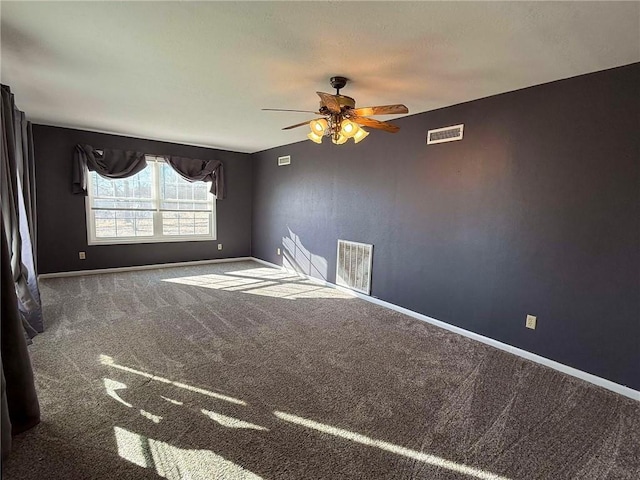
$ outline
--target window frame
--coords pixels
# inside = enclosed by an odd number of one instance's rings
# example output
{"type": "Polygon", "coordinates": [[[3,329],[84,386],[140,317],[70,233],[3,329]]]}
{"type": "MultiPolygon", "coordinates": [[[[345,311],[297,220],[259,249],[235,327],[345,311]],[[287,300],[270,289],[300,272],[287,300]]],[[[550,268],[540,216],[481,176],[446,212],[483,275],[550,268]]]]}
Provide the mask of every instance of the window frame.
{"type": "MultiPolygon", "coordinates": [[[[146,168],[152,168],[152,188],[154,192],[154,199],[155,209],[144,210],[153,212],[153,220],[154,232],[161,232],[150,236],[106,237],[100,238],[96,237],[95,218],[92,214],[93,182],[91,171],[87,174],[87,194],[85,198],[85,212],[87,232],[87,245],[100,245],[138,244],[213,241],[217,240],[217,206],[215,196],[208,192],[211,199],[211,210],[198,210],[198,212],[209,212],[210,233],[206,235],[163,235],[162,230],[162,220],[161,215],[163,211],[173,211],[160,209],[161,202],[160,193],[159,172],[161,163],[166,163],[164,157],[152,155],[145,155],[146,168]]],[[[115,211],[137,211],[134,209],[115,209],[115,211]]],[[[185,212],[189,212],[194,210],[180,210],[185,212]]]]}

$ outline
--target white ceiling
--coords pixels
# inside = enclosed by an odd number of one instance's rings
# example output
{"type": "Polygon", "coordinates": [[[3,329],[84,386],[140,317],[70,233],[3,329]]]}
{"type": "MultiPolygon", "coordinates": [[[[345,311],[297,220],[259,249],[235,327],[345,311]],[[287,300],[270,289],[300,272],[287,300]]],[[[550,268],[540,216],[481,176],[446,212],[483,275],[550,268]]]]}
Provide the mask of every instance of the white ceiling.
{"type": "Polygon", "coordinates": [[[287,108],[312,110],[318,107],[317,90],[331,92],[328,77],[341,74],[353,80],[341,93],[357,98],[358,106],[405,103],[412,114],[559,79],[640,61],[640,2],[515,2],[469,3],[447,2],[141,2],[1,2],[1,80],[12,87],[19,106],[35,122],[248,152],[253,152],[306,139],[306,128],[282,132],[281,127],[314,117],[299,113],[262,112],[260,108],[287,108]]]}

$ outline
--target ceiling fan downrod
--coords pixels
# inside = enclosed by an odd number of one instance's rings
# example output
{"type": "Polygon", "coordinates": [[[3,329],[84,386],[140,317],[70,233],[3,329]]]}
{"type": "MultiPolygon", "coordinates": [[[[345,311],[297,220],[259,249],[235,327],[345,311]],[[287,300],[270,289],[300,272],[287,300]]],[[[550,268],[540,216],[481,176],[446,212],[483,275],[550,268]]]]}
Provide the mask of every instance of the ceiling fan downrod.
{"type": "Polygon", "coordinates": [[[339,76],[335,76],[330,78],[330,83],[332,87],[336,89],[336,95],[339,95],[340,89],[344,88],[349,80],[345,77],[339,76]]]}

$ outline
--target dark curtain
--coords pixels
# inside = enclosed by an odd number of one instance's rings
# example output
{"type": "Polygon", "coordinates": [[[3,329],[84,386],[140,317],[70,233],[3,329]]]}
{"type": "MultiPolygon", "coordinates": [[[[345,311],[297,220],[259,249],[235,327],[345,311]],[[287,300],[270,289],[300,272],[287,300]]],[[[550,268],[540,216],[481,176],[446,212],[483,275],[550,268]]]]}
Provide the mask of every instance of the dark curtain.
{"type": "Polygon", "coordinates": [[[11,436],[23,432],[40,422],[40,410],[34,383],[33,373],[29,356],[20,313],[18,307],[15,286],[11,269],[9,246],[5,234],[3,217],[1,241],[1,297],[0,320],[0,351],[2,384],[1,411],[1,448],[2,458],[6,457],[11,448],[11,436]]]}
{"type": "Polygon", "coordinates": [[[167,163],[180,175],[185,179],[191,182],[201,181],[212,183],[210,191],[218,200],[224,199],[226,195],[224,181],[224,171],[222,163],[217,160],[201,160],[175,156],[165,156],[167,163]]]}
{"type": "Polygon", "coordinates": [[[126,178],[134,175],[138,173],[146,167],[145,153],[141,152],[117,150],[106,149],[102,150],[95,149],[91,146],[77,144],[75,150],[73,169],[73,193],[87,195],[87,179],[88,171],[95,171],[100,175],[107,178],[115,179],[126,178]]]}
{"type": "MultiPolygon", "coordinates": [[[[87,179],[88,171],[95,171],[103,177],[115,179],[125,178],[135,175],[146,167],[145,153],[141,152],[105,149],[99,150],[89,145],[78,144],[75,148],[73,168],[73,193],[87,195],[87,179]]],[[[222,163],[217,160],[201,160],[175,156],[163,156],[168,164],[183,178],[191,182],[201,181],[212,183],[210,191],[218,200],[225,198],[224,171],[222,163]]]]}
{"type": "Polygon", "coordinates": [[[2,106],[1,110],[2,122],[2,136],[0,162],[1,173],[0,190],[2,218],[9,249],[9,261],[25,332],[31,338],[44,329],[36,271],[36,252],[35,247],[36,221],[34,152],[30,123],[26,121],[25,115],[16,108],[13,94],[7,86],[2,85],[2,106]]]}

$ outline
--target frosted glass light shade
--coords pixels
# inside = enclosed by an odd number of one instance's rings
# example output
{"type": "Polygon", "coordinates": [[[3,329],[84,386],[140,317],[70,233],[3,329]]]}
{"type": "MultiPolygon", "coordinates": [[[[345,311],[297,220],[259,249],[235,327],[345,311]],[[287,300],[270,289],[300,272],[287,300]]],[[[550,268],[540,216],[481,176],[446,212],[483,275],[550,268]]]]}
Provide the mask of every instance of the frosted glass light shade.
{"type": "Polygon", "coordinates": [[[355,143],[359,143],[361,141],[369,135],[369,132],[368,132],[361,128],[359,128],[357,132],[355,134],[353,138],[355,143]]]}
{"type": "Polygon", "coordinates": [[[319,135],[315,133],[312,131],[307,135],[308,139],[318,144],[321,144],[322,142],[322,135],[319,135]]]}
{"type": "Polygon", "coordinates": [[[337,139],[334,137],[332,137],[332,142],[335,144],[340,145],[345,143],[348,139],[349,138],[341,134],[339,134],[337,139]]]}
{"type": "Polygon", "coordinates": [[[341,127],[340,134],[348,138],[354,137],[360,129],[357,124],[347,119],[343,119],[341,123],[341,127]]]}
{"type": "Polygon", "coordinates": [[[320,118],[322,119],[312,120],[310,123],[311,131],[318,135],[323,135],[325,131],[328,126],[326,119],[320,118]]]}

